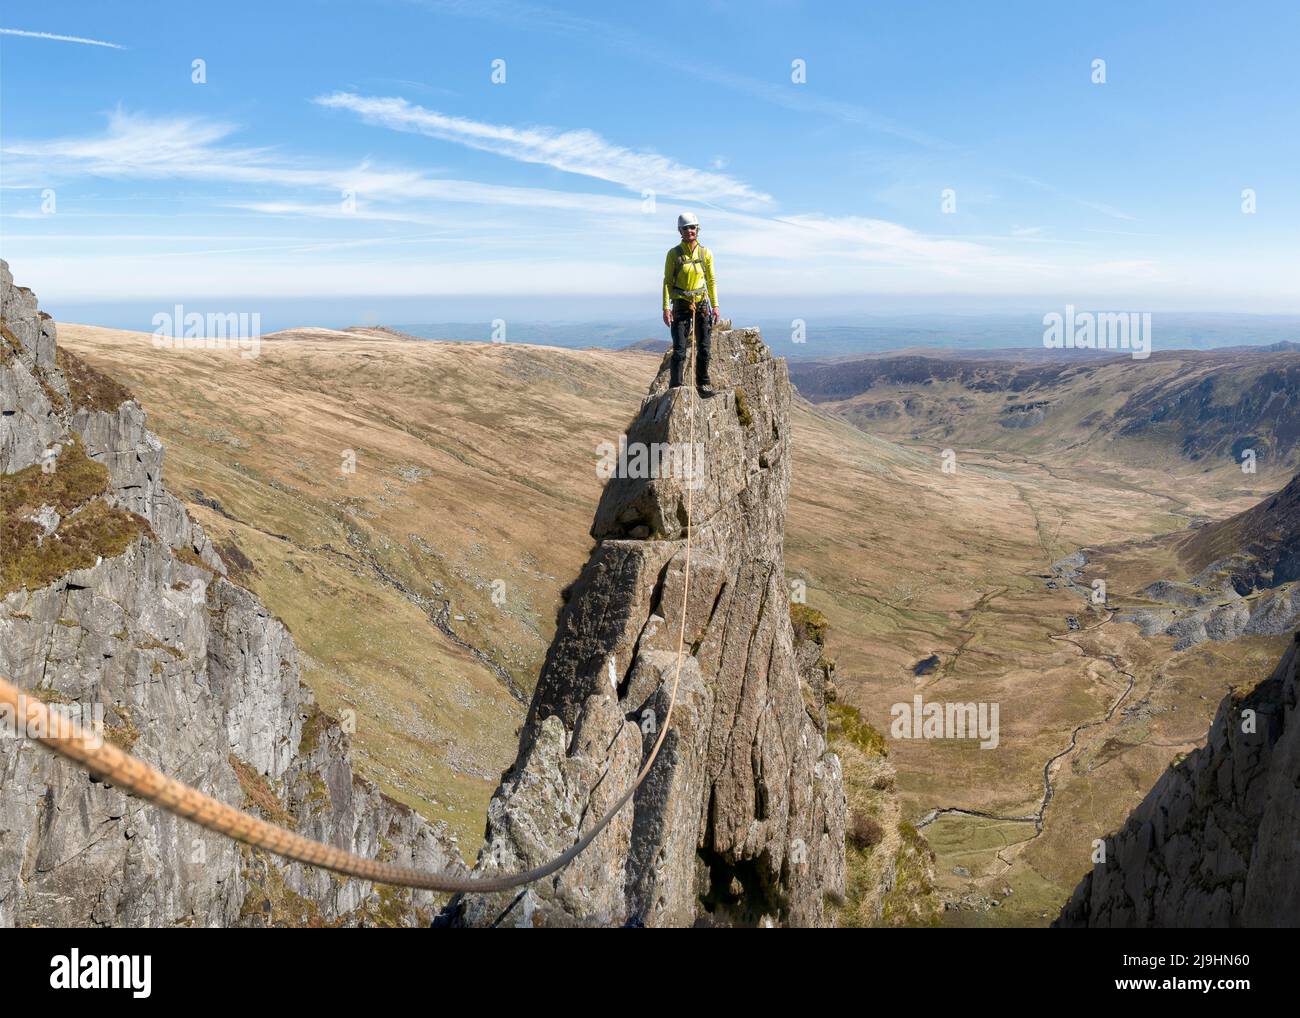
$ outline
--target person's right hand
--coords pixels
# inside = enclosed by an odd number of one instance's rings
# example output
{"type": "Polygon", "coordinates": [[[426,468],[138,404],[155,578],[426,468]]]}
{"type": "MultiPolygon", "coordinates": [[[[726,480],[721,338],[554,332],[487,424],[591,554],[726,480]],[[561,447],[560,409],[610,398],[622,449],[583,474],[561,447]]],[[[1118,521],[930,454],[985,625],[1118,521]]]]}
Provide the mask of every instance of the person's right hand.
{"type": "Polygon", "coordinates": [[[663,321],[666,326],[671,328],[673,320],[673,312],[669,309],[665,309],[663,312],[663,321]]]}

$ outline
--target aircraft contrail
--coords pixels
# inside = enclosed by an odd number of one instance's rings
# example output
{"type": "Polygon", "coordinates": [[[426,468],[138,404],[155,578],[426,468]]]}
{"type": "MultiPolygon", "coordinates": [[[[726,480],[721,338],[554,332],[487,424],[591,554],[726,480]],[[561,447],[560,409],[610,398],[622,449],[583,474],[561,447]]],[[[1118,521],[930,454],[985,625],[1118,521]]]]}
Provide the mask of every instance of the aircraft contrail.
{"type": "Polygon", "coordinates": [[[116,49],[126,49],[121,45],[109,42],[80,37],[41,32],[36,32],[13,29],[0,28],[0,34],[20,36],[58,41],[70,42],[116,49]]]}

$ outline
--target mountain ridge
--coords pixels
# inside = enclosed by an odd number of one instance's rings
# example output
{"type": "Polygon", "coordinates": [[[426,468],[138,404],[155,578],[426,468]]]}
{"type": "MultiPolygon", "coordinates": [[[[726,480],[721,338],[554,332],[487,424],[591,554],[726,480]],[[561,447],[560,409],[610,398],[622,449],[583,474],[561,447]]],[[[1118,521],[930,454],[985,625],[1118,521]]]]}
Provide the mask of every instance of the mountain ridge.
{"type": "Polygon", "coordinates": [[[1116,458],[1150,457],[1155,450],[1173,452],[1183,463],[1221,469],[1242,465],[1244,451],[1252,449],[1259,470],[1294,472],[1300,464],[1300,354],[1292,344],[1276,344],[1268,350],[1159,351],[1143,361],[1124,356],[1056,357],[1019,361],[915,354],[792,364],[792,381],[805,397],[876,433],[945,443],[960,439],[963,444],[1060,453],[1079,446],[1116,458]]]}
{"type": "MultiPolygon", "coordinates": [[[[199,790],[341,847],[433,869],[459,865],[454,842],[353,771],[346,727],[322,711],[299,676],[298,654],[289,632],[249,591],[233,583],[207,535],[162,482],[163,447],[127,390],[58,347],[56,325],[0,260],[0,480],[3,484],[5,585],[0,592],[0,672],[35,695],[73,709],[103,709],[106,737],[199,790]]],[[[116,926],[422,925],[435,905],[432,894],[377,887],[254,851],[139,802],[26,741],[0,740],[0,925],[116,926]]]]}

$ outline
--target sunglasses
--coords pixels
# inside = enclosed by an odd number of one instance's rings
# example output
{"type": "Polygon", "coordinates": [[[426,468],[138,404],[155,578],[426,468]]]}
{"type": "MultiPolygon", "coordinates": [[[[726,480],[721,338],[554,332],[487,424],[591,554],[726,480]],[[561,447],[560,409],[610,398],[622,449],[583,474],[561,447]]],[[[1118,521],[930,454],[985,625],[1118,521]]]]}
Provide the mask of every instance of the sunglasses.
{"type": "Polygon", "coordinates": [[[680,229],[684,232],[698,232],[699,227],[693,226],[685,226],[680,229]]]}

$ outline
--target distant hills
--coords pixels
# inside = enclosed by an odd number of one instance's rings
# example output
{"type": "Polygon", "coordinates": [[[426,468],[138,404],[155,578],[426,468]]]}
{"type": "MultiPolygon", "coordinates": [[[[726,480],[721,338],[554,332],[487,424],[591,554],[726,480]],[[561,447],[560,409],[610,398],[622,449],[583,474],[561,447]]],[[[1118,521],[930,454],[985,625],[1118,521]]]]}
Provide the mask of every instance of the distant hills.
{"type": "MultiPolygon", "coordinates": [[[[758,326],[771,344],[774,354],[796,360],[860,356],[910,350],[945,356],[1012,356],[1053,354],[1043,349],[1043,313],[1016,315],[826,315],[793,309],[789,315],[746,314],[740,305],[726,309],[735,313],[738,324],[758,326]]],[[[1153,350],[1202,350],[1244,347],[1269,351],[1300,350],[1300,316],[1225,314],[1153,313],[1153,350]]],[[[667,331],[653,316],[624,320],[557,322],[504,318],[507,341],[556,346],[618,348],[646,338],[668,340],[667,331]]],[[[491,341],[494,328],[492,320],[392,324],[395,329],[422,338],[491,341]]]]}
{"type": "MultiPolygon", "coordinates": [[[[86,303],[52,302],[50,310],[60,321],[79,321],[149,333],[156,314],[181,302],[187,312],[256,312],[265,334],[310,324],[329,329],[389,327],[418,338],[489,342],[505,328],[505,342],[578,348],[616,348],[645,339],[669,339],[656,307],[657,293],[642,297],[620,296],[584,300],[415,296],[292,298],[234,295],[86,303]]],[[[875,312],[825,310],[827,302],[784,301],[726,293],[723,298],[725,313],[740,325],[760,327],[776,355],[794,360],[825,359],[912,350],[952,356],[1020,356],[1043,349],[1044,315],[1064,308],[1065,301],[1017,302],[1028,311],[954,313],[939,310],[904,313],[879,307],[875,312]]],[[[1219,349],[1243,346],[1276,351],[1280,344],[1300,344],[1300,315],[1152,311],[1152,338],[1154,350],[1219,349]]]]}
{"type": "Polygon", "coordinates": [[[1200,528],[1192,533],[1182,551],[1183,560],[1193,569],[1198,571],[1237,556],[1243,558],[1231,572],[1237,592],[1245,595],[1253,589],[1269,587],[1300,580],[1300,475],[1277,494],[1252,508],[1225,520],[1200,528]]]}
{"type": "Polygon", "coordinates": [[[984,448],[1008,448],[1027,453],[1072,450],[1078,455],[1147,456],[1172,453],[1184,461],[1205,466],[1294,470],[1300,463],[1300,346],[1286,341],[1264,348],[1158,352],[1142,362],[1126,356],[1060,356],[1020,360],[943,356],[905,355],[791,363],[791,378],[802,395],[873,433],[984,448]]]}
{"type": "Polygon", "coordinates": [[[668,340],[652,339],[648,338],[634,342],[618,348],[621,351],[635,352],[664,353],[671,349],[671,344],[668,340]]]}

